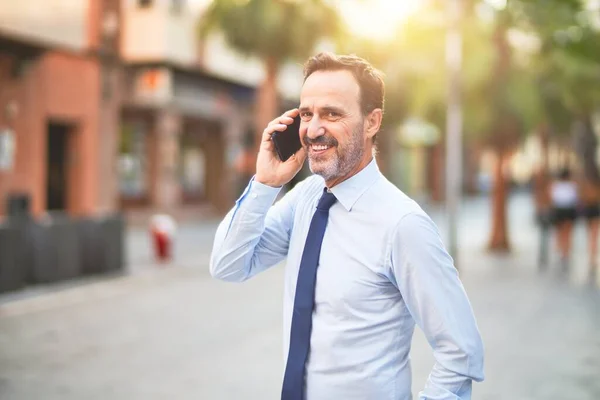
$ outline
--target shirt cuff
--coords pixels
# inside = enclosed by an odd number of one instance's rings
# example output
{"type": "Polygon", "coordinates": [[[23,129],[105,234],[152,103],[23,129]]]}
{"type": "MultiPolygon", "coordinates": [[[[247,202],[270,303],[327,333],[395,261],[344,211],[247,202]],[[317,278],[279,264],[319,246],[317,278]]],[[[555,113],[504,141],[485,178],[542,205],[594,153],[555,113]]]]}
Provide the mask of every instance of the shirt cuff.
{"type": "Polygon", "coordinates": [[[255,212],[262,212],[266,213],[274,203],[282,188],[283,187],[272,187],[259,182],[253,177],[242,195],[238,201],[238,206],[243,208],[248,211],[255,212]]]}

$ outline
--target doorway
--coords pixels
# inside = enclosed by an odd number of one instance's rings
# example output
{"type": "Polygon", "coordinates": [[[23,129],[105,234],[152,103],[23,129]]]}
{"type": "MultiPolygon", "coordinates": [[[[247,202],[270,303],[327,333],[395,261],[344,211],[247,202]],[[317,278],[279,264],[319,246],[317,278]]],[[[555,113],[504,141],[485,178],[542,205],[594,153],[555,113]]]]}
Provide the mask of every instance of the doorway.
{"type": "Polygon", "coordinates": [[[46,168],[47,172],[46,187],[47,210],[63,212],[67,210],[68,204],[68,153],[70,133],[72,130],[69,125],[60,123],[50,122],[47,129],[47,163],[46,168]]]}

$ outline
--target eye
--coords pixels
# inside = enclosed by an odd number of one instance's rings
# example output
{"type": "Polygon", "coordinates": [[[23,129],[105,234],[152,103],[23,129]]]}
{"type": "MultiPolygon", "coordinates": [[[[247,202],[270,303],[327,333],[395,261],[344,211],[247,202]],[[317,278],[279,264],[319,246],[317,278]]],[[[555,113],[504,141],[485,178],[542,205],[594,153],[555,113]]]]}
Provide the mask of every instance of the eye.
{"type": "Polygon", "coordinates": [[[305,121],[306,121],[310,120],[313,114],[311,113],[313,112],[303,111],[305,112],[300,112],[300,118],[305,121]]]}
{"type": "Polygon", "coordinates": [[[339,118],[340,117],[340,113],[334,111],[331,111],[327,112],[327,117],[331,119],[339,118]]]}

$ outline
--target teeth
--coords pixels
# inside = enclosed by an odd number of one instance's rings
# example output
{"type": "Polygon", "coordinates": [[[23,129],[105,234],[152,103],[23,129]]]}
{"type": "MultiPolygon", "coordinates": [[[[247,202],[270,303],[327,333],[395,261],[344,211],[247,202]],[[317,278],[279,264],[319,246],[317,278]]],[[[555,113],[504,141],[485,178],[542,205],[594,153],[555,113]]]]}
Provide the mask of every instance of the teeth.
{"type": "Polygon", "coordinates": [[[325,150],[329,148],[329,146],[323,145],[312,145],[312,149],[316,151],[320,151],[325,150]]]}

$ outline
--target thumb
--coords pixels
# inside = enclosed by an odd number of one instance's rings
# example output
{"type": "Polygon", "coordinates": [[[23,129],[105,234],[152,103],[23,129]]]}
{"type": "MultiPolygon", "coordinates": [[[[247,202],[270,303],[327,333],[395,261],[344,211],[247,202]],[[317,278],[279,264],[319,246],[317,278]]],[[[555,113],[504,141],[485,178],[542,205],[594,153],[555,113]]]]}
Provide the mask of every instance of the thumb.
{"type": "Polygon", "coordinates": [[[298,168],[301,168],[305,161],[307,156],[306,149],[302,148],[296,152],[290,159],[296,164],[298,168]]]}

